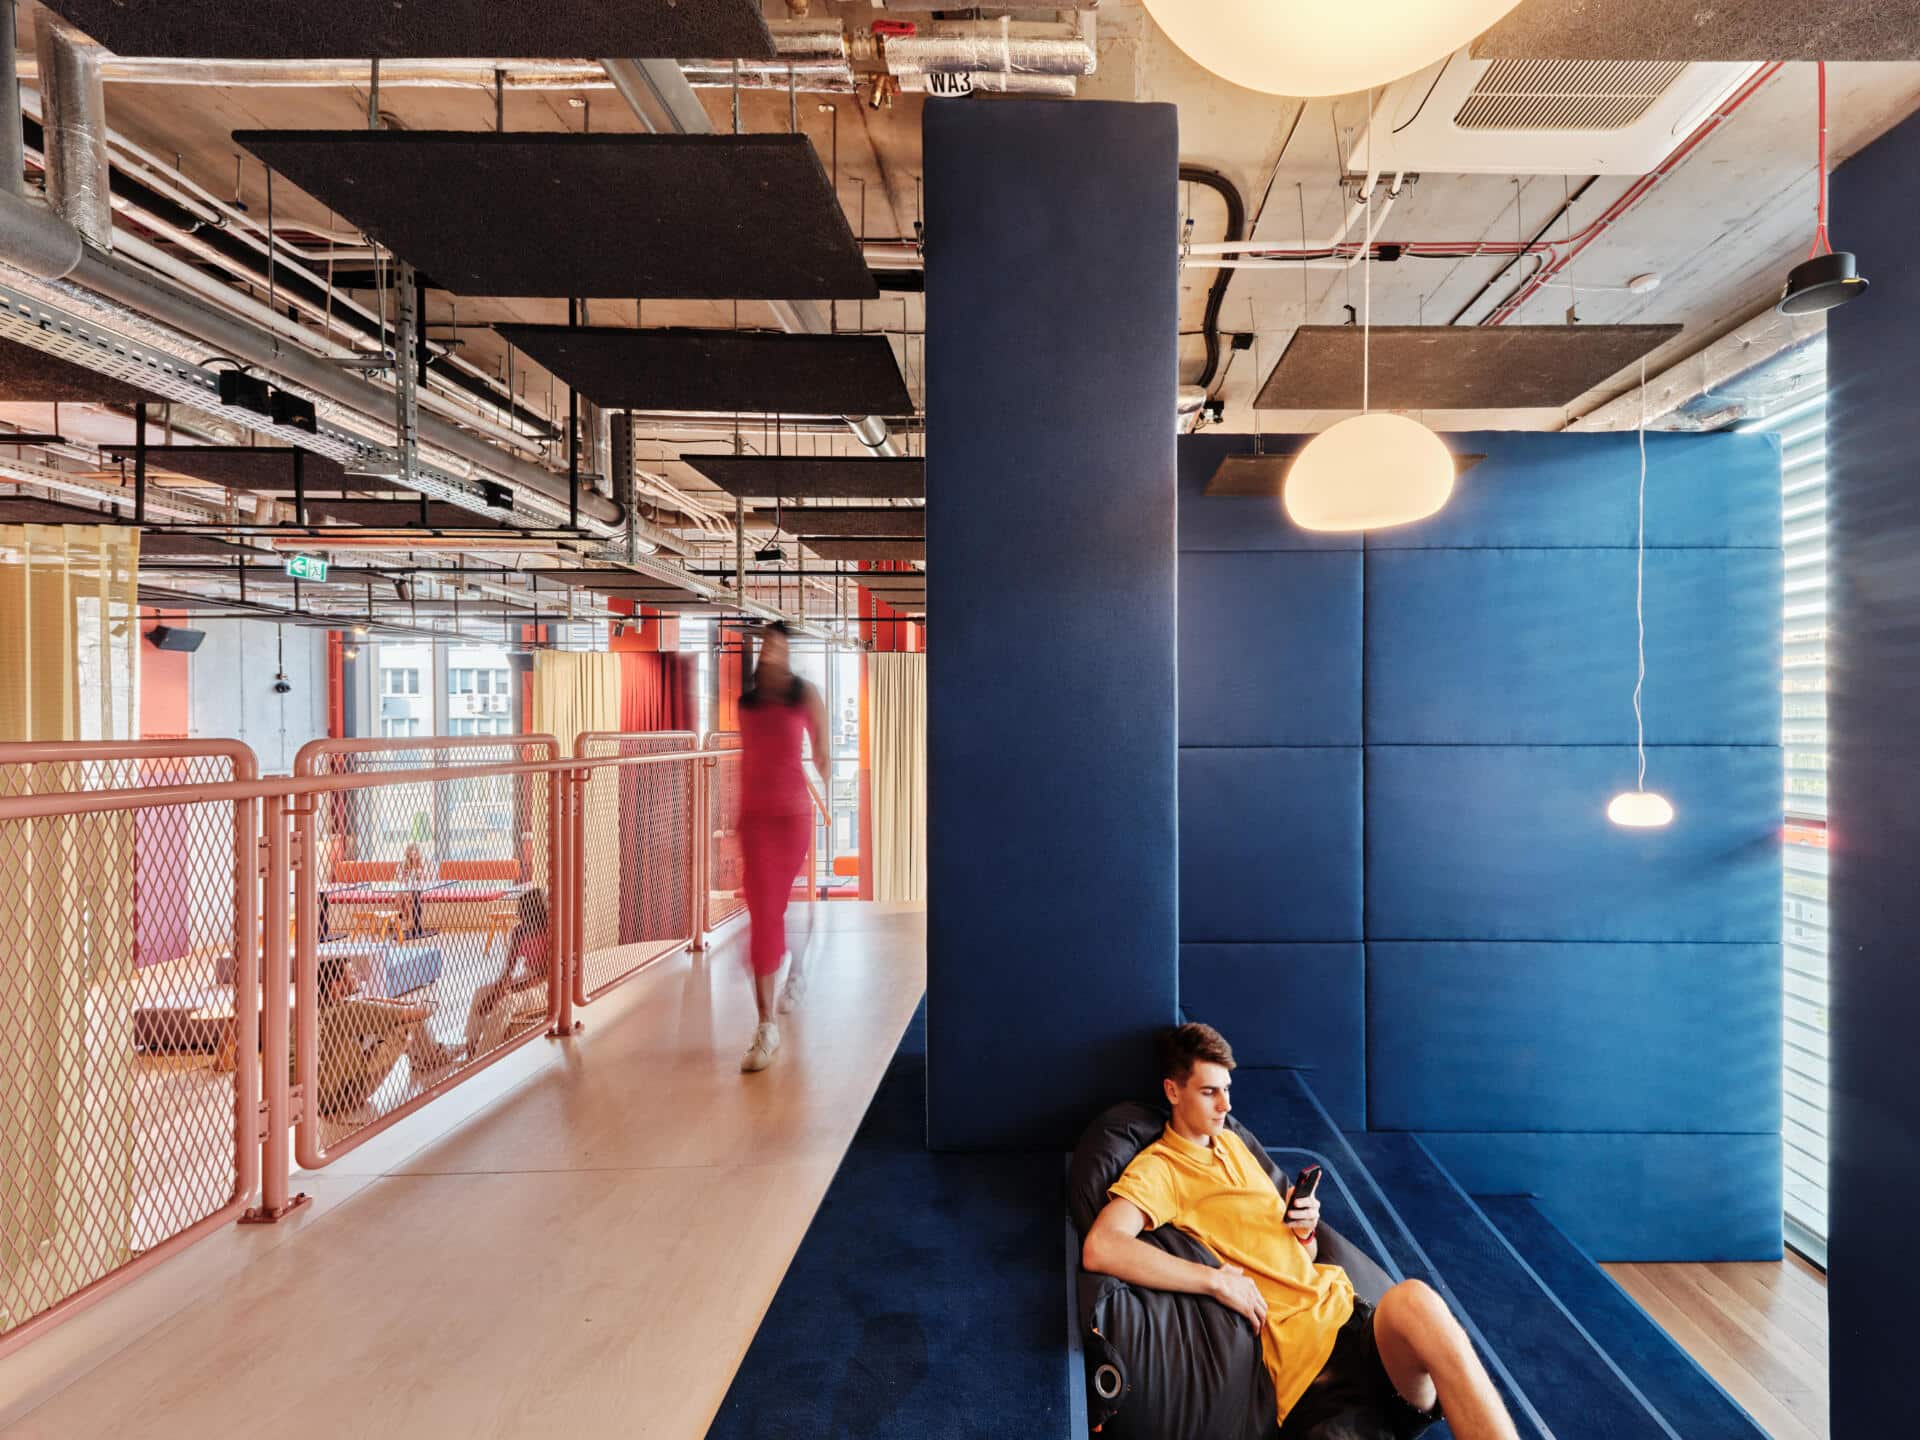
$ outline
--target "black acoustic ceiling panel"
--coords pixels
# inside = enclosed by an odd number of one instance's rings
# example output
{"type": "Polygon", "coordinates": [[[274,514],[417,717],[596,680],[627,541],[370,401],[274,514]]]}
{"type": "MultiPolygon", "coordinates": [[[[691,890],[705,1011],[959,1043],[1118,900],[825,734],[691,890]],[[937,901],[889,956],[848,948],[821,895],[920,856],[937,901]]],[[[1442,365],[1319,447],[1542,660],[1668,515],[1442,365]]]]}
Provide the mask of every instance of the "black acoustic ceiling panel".
{"type": "Polygon", "coordinates": [[[1823,0],[1807,4],[1789,4],[1776,0],[1725,0],[1677,6],[1666,0],[1525,0],[1472,46],[1477,59],[1697,62],[1701,61],[1920,61],[1920,0],[1823,0]]]}
{"type": "Polygon", "coordinates": [[[771,457],[682,454],[679,458],[727,493],[746,499],[788,497],[818,499],[923,499],[925,494],[925,461],[919,458],[771,457]]]}
{"type": "Polygon", "coordinates": [[[927,577],[925,570],[907,570],[905,571],[875,572],[861,574],[856,577],[861,584],[877,592],[892,590],[923,591],[926,585],[927,577]]]}
{"type": "Polygon", "coordinates": [[[867,538],[925,538],[925,510],[917,507],[817,507],[783,506],[778,508],[765,508],[755,513],[750,522],[763,527],[776,527],[779,533],[800,537],[867,538]]]}
{"type": "Polygon", "coordinates": [[[490,58],[558,59],[599,56],[646,58],[773,58],[777,52],[757,0],[547,0],[538,5],[505,4],[498,0],[433,0],[409,5],[390,0],[256,0],[246,5],[223,0],[50,0],[49,7],[118,55],[233,59],[490,58]]]}
{"type": "MultiPolygon", "coordinates": [[[[1224,456],[1202,492],[1210,498],[1255,498],[1273,500],[1280,497],[1286,477],[1299,453],[1299,448],[1292,448],[1293,437],[1289,437],[1290,448],[1258,454],[1236,454],[1224,456]]],[[[1464,474],[1485,458],[1484,454],[1455,454],[1456,474],[1464,474]]]]}
{"type": "MultiPolygon", "coordinates": [[[[161,469],[235,490],[277,494],[294,493],[294,457],[299,451],[285,446],[224,447],[200,445],[148,445],[146,450],[149,469],[161,469]]],[[[308,493],[400,493],[405,490],[396,481],[348,476],[340,462],[320,454],[305,452],[302,483],[308,493]]],[[[132,467],[136,451],[132,445],[109,445],[103,449],[132,467]]]]}
{"type": "Polygon", "coordinates": [[[445,501],[428,501],[423,522],[421,502],[417,499],[399,500],[320,500],[307,502],[308,519],[380,530],[431,529],[505,529],[501,522],[481,513],[445,501]]]}
{"type": "Polygon", "coordinates": [[[925,560],[926,546],[924,540],[896,539],[840,539],[812,538],[805,541],[806,548],[824,561],[921,561],[925,560]]]}
{"type": "MultiPolygon", "coordinates": [[[[1666,325],[1490,326],[1374,326],[1371,335],[1371,405],[1386,410],[1556,408],[1571,402],[1678,334],[1682,326],[1666,325]]],[[[1306,326],[1299,328],[1264,383],[1256,403],[1263,410],[1359,410],[1362,405],[1363,332],[1354,326],[1306,326]]]]}
{"type": "Polygon", "coordinates": [[[0,340],[0,401],[28,403],[99,403],[123,405],[158,401],[158,397],[37,348],[7,340],[0,340]]]}
{"type": "Polygon", "coordinates": [[[456,294],[482,296],[740,299],[874,298],[878,294],[828,177],[804,135],[690,135],[368,131],[237,131],[234,139],[296,185],[456,294]]]}
{"type": "MultiPolygon", "coordinates": [[[[829,415],[904,415],[914,407],[887,339],[879,336],[791,334],[753,331],[504,325],[495,327],[507,341],[602,408],[730,413],[829,415]]],[[[876,463],[849,459],[848,467],[876,463]]]]}

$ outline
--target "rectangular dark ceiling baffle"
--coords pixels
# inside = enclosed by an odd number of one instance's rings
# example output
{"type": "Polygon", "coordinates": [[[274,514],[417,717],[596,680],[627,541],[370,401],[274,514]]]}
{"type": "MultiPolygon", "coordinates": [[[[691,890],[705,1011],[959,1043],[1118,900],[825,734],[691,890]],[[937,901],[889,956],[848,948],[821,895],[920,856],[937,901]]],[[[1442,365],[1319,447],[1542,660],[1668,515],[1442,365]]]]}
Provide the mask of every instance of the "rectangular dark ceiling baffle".
{"type": "MultiPolygon", "coordinates": [[[[1681,332],[1681,325],[1581,325],[1547,326],[1375,326],[1371,333],[1371,405],[1389,410],[1559,408],[1584,394],[1681,332]]],[[[1255,405],[1262,410],[1359,410],[1362,405],[1363,331],[1355,326],[1300,326],[1263,385],[1255,405]]]]}
{"type": "Polygon", "coordinates": [[[1665,0],[1526,0],[1473,43],[1472,52],[1476,59],[1693,62],[1698,61],[1920,61],[1920,0],[1820,0],[1813,4],[1783,4],[1778,0],[1715,0],[1711,3],[1677,6],[1665,0]]]}
{"type": "MultiPolygon", "coordinates": [[[[1225,455],[1202,491],[1209,498],[1260,498],[1278,501],[1285,479],[1299,453],[1298,437],[1288,437],[1289,449],[1256,454],[1225,455]]],[[[1486,458],[1483,454],[1455,454],[1456,475],[1464,474],[1486,458]]]]}
{"type": "Polygon", "coordinates": [[[477,58],[563,59],[599,56],[643,58],[775,58],[776,47],[757,0],[544,0],[538,5],[505,4],[498,0],[432,0],[408,5],[389,0],[257,0],[169,0],[165,3],[129,3],[125,0],[49,0],[48,7],[119,55],[230,59],[477,58]]]}
{"type": "Polygon", "coordinates": [[[424,522],[419,500],[351,500],[321,499],[308,502],[309,518],[339,524],[380,530],[436,529],[455,530],[507,528],[500,522],[483,513],[444,501],[428,501],[424,522]]]}
{"type": "Polygon", "coordinates": [[[764,530],[777,529],[778,533],[797,537],[872,538],[925,538],[925,510],[917,507],[814,507],[782,506],[761,508],[748,516],[748,528],[764,530]]]}
{"type": "Polygon", "coordinates": [[[824,561],[924,561],[926,549],[925,540],[893,539],[846,539],[810,538],[804,541],[805,548],[824,561]]]}
{"type": "Polygon", "coordinates": [[[923,499],[925,494],[925,463],[923,458],[784,457],[722,456],[682,453],[679,458],[727,493],[748,499],[788,497],[814,499],[923,499]]]}
{"type": "MultiPolygon", "coordinates": [[[[824,335],[669,328],[647,329],[506,324],[494,327],[507,342],[603,408],[727,413],[892,416],[912,414],[914,408],[888,340],[878,335],[824,335]]],[[[849,466],[878,463],[855,460],[849,466]]]]}
{"type": "Polygon", "coordinates": [[[871,299],[879,295],[823,166],[804,134],[694,135],[289,130],[236,132],[233,139],[296,185],[456,294],[469,296],[700,299],[871,299]]]}
{"type": "Polygon", "coordinates": [[[159,397],[33,346],[0,339],[0,401],[27,403],[97,403],[129,406],[141,402],[159,402],[159,397]]]}
{"type": "Polygon", "coordinates": [[[925,589],[928,574],[923,570],[906,570],[902,571],[879,571],[859,573],[853,577],[861,584],[878,592],[893,590],[917,591],[925,589]]]}
{"type": "MultiPolygon", "coordinates": [[[[148,445],[146,451],[149,469],[160,469],[236,490],[291,495],[294,487],[294,447],[279,446],[148,445]]],[[[394,480],[348,476],[341,462],[320,454],[305,451],[302,485],[311,494],[372,493],[409,493],[394,480]]],[[[136,453],[133,445],[109,445],[102,448],[131,467],[136,453]]]]}

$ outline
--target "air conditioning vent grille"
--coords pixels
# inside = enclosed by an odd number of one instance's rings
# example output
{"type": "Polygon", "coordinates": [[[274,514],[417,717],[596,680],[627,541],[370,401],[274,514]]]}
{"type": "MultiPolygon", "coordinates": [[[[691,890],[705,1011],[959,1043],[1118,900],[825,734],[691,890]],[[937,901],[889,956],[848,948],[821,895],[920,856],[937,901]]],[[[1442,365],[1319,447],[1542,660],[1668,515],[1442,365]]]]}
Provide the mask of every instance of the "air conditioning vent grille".
{"type": "Polygon", "coordinates": [[[1456,127],[1473,130],[1616,130],[1628,128],[1647,114],[1687,68],[1684,63],[1502,60],[1491,64],[1453,118],[1456,127]]]}

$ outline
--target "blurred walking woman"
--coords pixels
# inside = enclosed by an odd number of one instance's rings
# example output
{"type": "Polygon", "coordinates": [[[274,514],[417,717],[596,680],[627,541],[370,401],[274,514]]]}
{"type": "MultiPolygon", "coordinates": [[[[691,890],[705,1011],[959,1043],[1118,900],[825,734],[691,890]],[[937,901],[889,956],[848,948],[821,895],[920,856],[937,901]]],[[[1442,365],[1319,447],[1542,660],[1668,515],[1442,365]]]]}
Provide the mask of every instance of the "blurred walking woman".
{"type": "MultiPolygon", "coordinates": [[[[775,1014],[776,982],[787,948],[785,920],[795,881],[808,855],[813,806],[802,767],[802,737],[810,736],[816,765],[827,755],[825,706],[817,690],[791,671],[788,626],[778,622],[764,629],[751,688],[740,699],[740,827],[750,928],[749,947],[758,1013],[757,1031],[741,1066],[744,1071],[764,1070],[781,1044],[775,1014]]],[[[798,997],[798,976],[792,976],[780,1009],[789,1010],[798,997]]]]}

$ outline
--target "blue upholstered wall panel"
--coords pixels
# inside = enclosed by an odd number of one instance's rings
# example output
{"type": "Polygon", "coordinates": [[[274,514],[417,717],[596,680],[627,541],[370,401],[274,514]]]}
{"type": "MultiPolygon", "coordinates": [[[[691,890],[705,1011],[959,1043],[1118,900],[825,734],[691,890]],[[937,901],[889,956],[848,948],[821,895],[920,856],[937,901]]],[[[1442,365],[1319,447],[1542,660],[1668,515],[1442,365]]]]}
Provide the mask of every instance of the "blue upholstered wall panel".
{"type": "Polygon", "coordinates": [[[1354,944],[1184,944],[1181,951],[1181,1007],[1184,1018],[1213,1024],[1229,1037],[1240,1067],[1301,1069],[1337,1124],[1356,1129],[1366,1126],[1364,1063],[1366,978],[1363,946],[1354,944]]]}
{"type": "MultiPolygon", "coordinates": [[[[1367,549],[1535,547],[1556,548],[1632,547],[1635,543],[1639,470],[1637,438],[1629,433],[1471,432],[1446,437],[1455,453],[1483,453],[1487,458],[1464,475],[1446,508],[1426,522],[1368,535],[1367,549]]],[[[1646,529],[1648,547],[1779,548],[1779,447],[1772,435],[1647,435],[1646,529]]]]}
{"type": "Polygon", "coordinates": [[[1778,1131],[1780,1124],[1781,991],[1779,950],[1771,945],[1405,943],[1373,941],[1367,945],[1368,983],[1367,1029],[1369,1128],[1456,1131],[1778,1131]]]}
{"type": "Polygon", "coordinates": [[[1673,801],[1677,822],[1660,831],[1631,831],[1606,822],[1608,799],[1635,780],[1633,747],[1437,747],[1370,747],[1367,753],[1367,937],[1383,939],[1777,942],[1780,934],[1780,756],[1772,746],[1651,748],[1648,781],[1673,801]]]}
{"type": "Polygon", "coordinates": [[[1357,551],[1314,553],[1190,553],[1181,560],[1179,582],[1179,651],[1182,676],[1180,742],[1183,746],[1243,746],[1359,745],[1360,701],[1362,554],[1357,551]],[[1262,597],[1256,625],[1248,607],[1249,596],[1262,597]]]}
{"type": "Polygon", "coordinates": [[[1357,748],[1301,749],[1183,749],[1179,755],[1180,817],[1179,867],[1183,941],[1358,940],[1362,934],[1361,755],[1357,748]]]}
{"type": "Polygon", "coordinates": [[[1422,1141],[1470,1194],[1535,1195],[1548,1215],[1597,1260],[1660,1261],[1778,1260],[1783,1250],[1779,1183],[1783,1155],[1779,1134],[1498,1134],[1428,1133],[1422,1141]]]}
{"type": "Polygon", "coordinates": [[[1640,455],[1634,435],[1483,433],[1448,436],[1454,450],[1485,455],[1438,518],[1369,537],[1362,548],[1360,675],[1331,650],[1350,613],[1330,575],[1346,575],[1354,540],[1293,531],[1277,500],[1207,499],[1202,490],[1224,454],[1253,449],[1250,436],[1195,436],[1180,444],[1179,513],[1182,578],[1182,1002],[1237,1019],[1228,1036],[1248,1054],[1317,1057],[1323,1088],[1359,1064],[1372,1125],[1434,1133],[1473,1184],[1542,1194],[1556,1220],[1609,1254],[1653,1259],[1777,1254],[1779,1181],[1779,457],[1770,436],[1648,436],[1647,590],[1649,781],[1675,800],[1680,821],[1669,831],[1628,833],[1605,822],[1606,800],[1633,781],[1634,544],[1640,455]],[[1365,939],[1365,1032],[1315,1035],[1264,955],[1286,941],[1365,939]],[[1626,1201],[1641,1142],[1669,1178],[1658,1213],[1626,1201]],[[1364,927],[1347,929],[1354,889],[1364,892],[1364,927]],[[1364,791],[1356,816],[1344,792],[1357,774],[1364,791]]]}
{"type": "Polygon", "coordinates": [[[1152,1083],[1151,1032],[1177,1015],[1175,555],[1175,458],[1170,412],[1176,384],[1177,277],[1170,237],[1178,225],[1176,114],[1172,106],[1013,101],[928,106],[923,121],[927,206],[928,582],[942,632],[929,654],[929,867],[928,1140],[935,1148],[1068,1147],[1093,1112],[1152,1083]],[[1045,643],[1015,643],[1039,618],[1045,643]]]}
{"type": "Polygon", "coordinates": [[[1833,1033],[1829,1272],[1832,1334],[1832,1434],[1844,1437],[1895,1433],[1912,1427],[1912,1296],[1920,1291],[1920,1252],[1913,1221],[1920,1208],[1920,1087],[1913,1083],[1916,1037],[1920,1035],[1920,966],[1914,962],[1920,907],[1914,867],[1920,846],[1920,495],[1914,473],[1920,430],[1913,378],[1920,367],[1920,268],[1913,263],[1912,240],[1920,221],[1920,119],[1910,118],[1848,161],[1833,177],[1833,205],[1873,287],[1870,297],[1831,313],[1828,320],[1829,662],[1830,805],[1836,827],[1831,863],[1830,941],[1833,1033]]]}
{"type": "MultiPolygon", "coordinates": [[[[1367,741],[1371,744],[1632,744],[1635,735],[1631,698],[1636,672],[1634,611],[1635,555],[1631,549],[1382,551],[1367,555],[1366,666],[1367,741]]],[[[1647,672],[1643,701],[1648,744],[1690,745],[1771,742],[1778,740],[1781,626],[1777,609],[1752,602],[1781,588],[1779,549],[1651,550],[1646,558],[1647,672]]]]}

